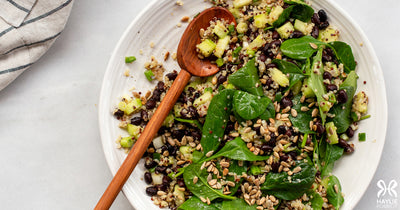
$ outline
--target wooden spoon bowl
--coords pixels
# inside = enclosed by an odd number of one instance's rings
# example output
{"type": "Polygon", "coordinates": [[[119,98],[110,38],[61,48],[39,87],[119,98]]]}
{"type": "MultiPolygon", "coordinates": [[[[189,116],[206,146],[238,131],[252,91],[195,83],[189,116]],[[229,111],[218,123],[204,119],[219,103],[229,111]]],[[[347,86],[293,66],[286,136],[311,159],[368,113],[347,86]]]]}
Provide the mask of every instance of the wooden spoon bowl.
{"type": "Polygon", "coordinates": [[[109,209],[115,199],[132,172],[143,155],[156,134],[186,85],[189,81],[192,75],[203,77],[205,76],[209,76],[218,72],[219,68],[208,60],[202,60],[197,56],[196,45],[200,43],[201,38],[199,32],[201,28],[207,28],[214,18],[232,22],[236,24],[235,19],[229,11],[221,7],[214,7],[204,11],[191,21],[184,33],[179,44],[177,54],[178,63],[182,69],[158,107],[135,144],[122,164],[106,190],[96,205],[95,209],[109,209]]]}

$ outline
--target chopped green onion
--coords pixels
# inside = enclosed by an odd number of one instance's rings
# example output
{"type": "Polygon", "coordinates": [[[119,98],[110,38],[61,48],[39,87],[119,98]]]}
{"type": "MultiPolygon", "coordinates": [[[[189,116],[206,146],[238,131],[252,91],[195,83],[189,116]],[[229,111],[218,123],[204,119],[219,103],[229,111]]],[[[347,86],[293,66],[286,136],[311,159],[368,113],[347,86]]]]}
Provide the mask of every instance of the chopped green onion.
{"type": "Polygon", "coordinates": [[[274,28],[273,26],[269,26],[269,27],[264,28],[264,31],[266,31],[270,30],[274,28]]]}
{"type": "Polygon", "coordinates": [[[152,81],[153,81],[153,79],[154,73],[150,70],[148,70],[144,72],[145,76],[146,76],[147,80],[152,81]]]}
{"type": "Polygon", "coordinates": [[[235,49],[232,53],[233,57],[238,57],[240,52],[242,49],[242,47],[239,47],[235,48],[235,49]]]}
{"type": "Polygon", "coordinates": [[[306,144],[308,138],[308,134],[306,134],[308,133],[304,134],[303,140],[301,146],[301,148],[304,148],[306,144]]]}
{"type": "Polygon", "coordinates": [[[136,59],[136,57],[134,56],[127,56],[129,57],[125,57],[125,63],[131,63],[135,61],[136,59]]]}
{"type": "Polygon", "coordinates": [[[212,94],[213,90],[212,87],[208,87],[204,89],[204,92],[211,92],[212,94]]]}
{"type": "Polygon", "coordinates": [[[366,141],[366,133],[359,133],[358,135],[359,141],[366,141]]]}
{"type": "Polygon", "coordinates": [[[153,159],[156,160],[160,160],[161,156],[161,154],[159,153],[153,153],[153,159]]]}
{"type": "Polygon", "coordinates": [[[150,173],[154,173],[155,172],[155,168],[157,167],[154,167],[150,169],[149,170],[150,173]]]}
{"type": "Polygon", "coordinates": [[[231,34],[235,32],[235,25],[232,25],[232,24],[228,26],[229,33],[231,34]]]}
{"type": "Polygon", "coordinates": [[[183,122],[191,124],[195,124],[200,130],[202,130],[202,126],[198,120],[193,120],[178,118],[175,117],[175,121],[176,120],[180,122],[183,122]]]}
{"type": "Polygon", "coordinates": [[[217,66],[220,67],[224,64],[224,62],[223,58],[218,58],[216,61],[217,66]]]}
{"type": "Polygon", "coordinates": [[[360,119],[360,121],[363,120],[367,119],[371,117],[371,115],[364,115],[366,116],[362,116],[360,119]]]}

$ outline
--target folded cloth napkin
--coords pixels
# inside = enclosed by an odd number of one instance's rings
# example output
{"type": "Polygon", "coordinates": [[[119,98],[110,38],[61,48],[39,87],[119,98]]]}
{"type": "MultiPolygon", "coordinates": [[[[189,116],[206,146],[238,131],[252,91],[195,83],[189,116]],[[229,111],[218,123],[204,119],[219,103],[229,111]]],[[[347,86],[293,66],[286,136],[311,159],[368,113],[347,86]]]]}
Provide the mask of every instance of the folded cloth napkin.
{"type": "Polygon", "coordinates": [[[35,63],[48,49],[54,42],[61,33],[64,28],[72,7],[73,0],[0,0],[0,91],[4,88],[25,70],[35,63]]]}

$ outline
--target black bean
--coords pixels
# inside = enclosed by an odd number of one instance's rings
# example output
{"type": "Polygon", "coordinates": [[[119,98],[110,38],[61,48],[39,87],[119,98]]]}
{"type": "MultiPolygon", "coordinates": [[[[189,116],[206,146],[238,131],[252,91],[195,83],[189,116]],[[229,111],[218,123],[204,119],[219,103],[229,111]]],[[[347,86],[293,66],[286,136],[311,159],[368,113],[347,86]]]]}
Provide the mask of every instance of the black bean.
{"type": "Polygon", "coordinates": [[[325,29],[330,25],[328,21],[324,21],[326,22],[321,22],[320,26],[319,24],[319,29],[321,30],[325,29]]]}
{"type": "Polygon", "coordinates": [[[333,91],[337,90],[337,86],[334,84],[330,84],[326,85],[326,87],[327,91],[333,91]]]}
{"type": "Polygon", "coordinates": [[[175,71],[167,74],[166,73],[166,77],[170,80],[175,80],[177,76],[177,72],[175,71]]]}
{"type": "Polygon", "coordinates": [[[332,75],[328,72],[325,71],[323,74],[323,79],[325,80],[326,79],[331,80],[332,79],[332,75]]]}
{"type": "Polygon", "coordinates": [[[278,64],[272,63],[270,63],[266,65],[266,69],[275,68],[279,67],[276,65],[278,64]]]}
{"type": "Polygon", "coordinates": [[[280,37],[279,33],[277,31],[273,31],[272,38],[273,39],[279,39],[280,37]]]}
{"type": "Polygon", "coordinates": [[[159,101],[160,99],[161,94],[160,90],[156,89],[153,91],[153,93],[150,100],[159,101]]]}
{"type": "Polygon", "coordinates": [[[151,99],[147,101],[145,105],[147,110],[155,108],[156,104],[156,101],[152,99],[151,99]]]}
{"type": "Polygon", "coordinates": [[[325,51],[323,52],[326,52],[329,56],[334,57],[335,55],[332,49],[331,48],[327,48],[323,50],[325,51]]]}
{"type": "Polygon", "coordinates": [[[163,176],[162,180],[162,184],[165,185],[169,185],[169,183],[173,180],[168,176],[163,176]]]}
{"type": "Polygon", "coordinates": [[[340,147],[344,148],[344,152],[349,154],[350,153],[354,152],[354,149],[352,145],[348,144],[345,140],[341,139],[339,139],[339,143],[338,143],[340,147]]]}
{"type": "Polygon", "coordinates": [[[290,137],[293,135],[293,131],[292,128],[291,128],[287,129],[287,131],[285,132],[285,136],[286,134],[289,138],[290,137]]]}
{"type": "Polygon", "coordinates": [[[347,136],[350,138],[352,138],[354,135],[354,131],[350,126],[346,131],[347,136]]]}
{"type": "Polygon", "coordinates": [[[346,91],[342,89],[343,90],[339,90],[337,98],[337,102],[340,103],[346,103],[348,99],[348,97],[346,91]]]}
{"type": "Polygon", "coordinates": [[[192,87],[188,87],[188,91],[191,93],[195,92],[195,89],[192,87]]]}
{"type": "Polygon", "coordinates": [[[136,125],[140,125],[142,122],[142,118],[140,117],[133,117],[131,120],[131,124],[136,125]]]}
{"type": "Polygon", "coordinates": [[[299,38],[304,36],[302,32],[298,31],[294,31],[291,35],[292,38],[299,38]]]}
{"type": "Polygon", "coordinates": [[[260,126],[256,127],[254,127],[253,130],[257,132],[256,133],[257,135],[261,135],[260,128],[260,126]]]}
{"type": "Polygon", "coordinates": [[[144,177],[144,179],[147,184],[151,184],[152,181],[152,177],[150,172],[145,172],[144,177]]]}
{"type": "Polygon", "coordinates": [[[281,161],[287,161],[289,158],[289,156],[284,154],[285,155],[281,155],[280,158],[281,161]]]}
{"type": "Polygon", "coordinates": [[[319,20],[322,22],[323,22],[327,21],[327,17],[328,19],[326,12],[322,9],[318,11],[319,20]]]}
{"type": "Polygon", "coordinates": [[[270,43],[266,43],[262,49],[262,53],[263,51],[266,55],[267,54],[270,47],[270,43]]]}
{"type": "Polygon", "coordinates": [[[183,179],[178,179],[177,182],[178,186],[181,187],[186,187],[184,182],[183,179]]]}
{"type": "Polygon", "coordinates": [[[281,41],[279,40],[275,40],[270,43],[272,47],[276,47],[275,48],[280,46],[281,45],[281,41]]]}
{"type": "Polygon", "coordinates": [[[280,125],[278,128],[278,133],[281,134],[285,134],[286,132],[286,127],[284,125],[280,125]]]}
{"type": "Polygon", "coordinates": [[[226,80],[227,82],[227,78],[226,74],[225,77],[222,73],[218,78],[217,80],[218,84],[223,84],[226,80]]]}
{"type": "Polygon", "coordinates": [[[296,160],[297,154],[295,151],[292,151],[287,154],[294,160],[296,160]]]}
{"type": "Polygon", "coordinates": [[[161,185],[156,185],[156,186],[159,191],[164,191],[165,193],[168,189],[168,185],[160,184],[161,185]]]}
{"type": "Polygon", "coordinates": [[[320,23],[320,19],[318,14],[316,13],[314,13],[311,19],[311,22],[315,24],[315,25],[319,25],[320,23]]]}
{"type": "Polygon", "coordinates": [[[149,119],[147,111],[143,110],[140,112],[140,116],[143,121],[148,121],[149,119]]]}
{"type": "Polygon", "coordinates": [[[317,129],[316,128],[316,132],[320,134],[324,133],[325,129],[323,125],[322,126],[321,122],[317,121],[315,124],[317,129]]]}
{"type": "Polygon", "coordinates": [[[164,92],[165,91],[164,82],[160,81],[157,83],[157,89],[162,92],[164,92]]]}
{"type": "Polygon", "coordinates": [[[279,168],[280,164],[279,162],[275,162],[275,161],[271,164],[272,170],[274,173],[278,173],[279,168]]]}
{"type": "Polygon", "coordinates": [[[281,104],[281,108],[283,109],[289,106],[291,106],[289,107],[293,106],[292,100],[286,96],[282,98],[280,104],[281,104]]]}
{"type": "Polygon", "coordinates": [[[270,87],[270,86],[273,82],[273,80],[269,78],[268,78],[265,85],[268,87],[270,87]]]}
{"type": "Polygon", "coordinates": [[[178,150],[179,149],[175,146],[173,146],[169,145],[168,150],[168,151],[171,156],[175,156],[178,150]]]}
{"type": "Polygon", "coordinates": [[[183,139],[181,138],[185,135],[183,131],[181,130],[172,130],[171,135],[172,133],[172,137],[178,139],[178,140],[183,139]]]}
{"type": "Polygon", "coordinates": [[[160,174],[161,173],[165,173],[167,168],[166,166],[158,166],[155,168],[155,172],[160,174]]]}
{"type": "Polygon", "coordinates": [[[156,165],[157,167],[157,163],[154,161],[150,159],[151,160],[146,160],[144,166],[146,167],[144,168],[150,169],[155,167],[156,165]]]}
{"type": "Polygon", "coordinates": [[[329,55],[324,51],[322,56],[322,60],[325,62],[331,62],[332,61],[332,57],[329,55]]]}
{"type": "Polygon", "coordinates": [[[259,57],[259,60],[263,62],[265,62],[267,60],[267,56],[265,54],[261,54],[259,57]]]}
{"type": "Polygon", "coordinates": [[[193,130],[192,132],[191,130],[191,136],[196,140],[200,140],[202,136],[201,131],[197,130],[193,130]]]}
{"type": "Polygon", "coordinates": [[[262,144],[260,149],[263,151],[265,152],[263,153],[269,153],[273,151],[273,147],[267,144],[262,144]]]}
{"type": "Polygon", "coordinates": [[[311,35],[313,38],[317,39],[319,35],[319,30],[318,26],[314,26],[312,30],[311,35]]]}
{"type": "Polygon", "coordinates": [[[157,194],[158,190],[157,187],[153,186],[149,186],[151,187],[147,187],[146,190],[146,194],[150,195],[148,196],[153,196],[157,194]]]}
{"type": "Polygon", "coordinates": [[[114,116],[118,117],[116,118],[118,119],[122,118],[124,115],[124,111],[118,109],[115,113],[114,111],[114,116]]]}

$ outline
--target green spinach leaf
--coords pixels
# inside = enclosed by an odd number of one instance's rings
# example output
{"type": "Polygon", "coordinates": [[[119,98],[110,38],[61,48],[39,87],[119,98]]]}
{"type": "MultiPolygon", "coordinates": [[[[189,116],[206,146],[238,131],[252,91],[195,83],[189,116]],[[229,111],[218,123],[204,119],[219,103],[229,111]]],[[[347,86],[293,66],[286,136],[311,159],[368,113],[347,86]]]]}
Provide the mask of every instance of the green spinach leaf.
{"type": "Polygon", "coordinates": [[[285,172],[278,173],[274,173],[270,172],[266,177],[265,182],[261,185],[261,190],[265,191],[267,194],[271,194],[281,199],[287,200],[291,200],[295,199],[299,197],[303,194],[310,188],[313,183],[315,178],[316,170],[312,165],[304,161],[296,161],[296,168],[297,166],[301,167],[301,171],[290,176],[285,172]]]}
{"type": "Polygon", "coordinates": [[[340,89],[342,89],[346,91],[348,97],[348,101],[346,103],[342,104],[337,104],[332,107],[331,112],[331,113],[335,115],[335,116],[332,120],[337,128],[337,133],[342,133],[346,131],[352,122],[351,116],[351,112],[353,100],[352,100],[354,95],[357,88],[357,79],[358,77],[354,70],[347,75],[347,76],[346,80],[340,85],[340,89]]]}
{"type": "Polygon", "coordinates": [[[258,74],[258,70],[255,65],[255,59],[251,59],[251,60],[247,62],[245,66],[238,70],[234,73],[229,76],[228,79],[229,83],[230,83],[242,90],[250,93],[257,96],[264,96],[263,91],[259,78],[258,74]]]}
{"type": "Polygon", "coordinates": [[[284,24],[289,18],[295,6],[293,5],[290,6],[285,9],[284,10],[277,20],[273,23],[273,27],[276,28],[277,28],[284,24]]]}
{"type": "Polygon", "coordinates": [[[319,195],[316,191],[312,190],[309,190],[307,193],[308,197],[310,197],[310,200],[312,208],[317,210],[318,209],[322,209],[322,208],[324,201],[320,194],[319,195]]]}
{"type": "Polygon", "coordinates": [[[235,160],[253,161],[262,160],[266,160],[270,157],[268,156],[264,156],[256,155],[250,151],[247,147],[245,142],[239,137],[236,137],[234,140],[227,142],[223,148],[215,154],[212,156],[203,160],[206,161],[211,160],[220,157],[226,157],[235,160]]]}
{"type": "Polygon", "coordinates": [[[222,198],[231,200],[236,199],[236,197],[223,194],[222,189],[221,190],[215,189],[210,186],[207,181],[208,172],[205,169],[201,170],[201,165],[200,163],[197,163],[187,166],[183,174],[184,182],[187,187],[192,193],[198,197],[209,198],[210,200],[211,201],[217,198],[222,198]],[[195,183],[193,183],[193,179],[196,175],[198,177],[198,181],[195,183]]]}
{"type": "Polygon", "coordinates": [[[320,147],[320,151],[321,164],[322,168],[321,171],[321,177],[329,176],[329,175],[332,171],[334,164],[335,160],[336,161],[343,155],[344,149],[338,146],[339,145],[329,144],[325,142],[327,141],[321,140],[320,147]]]}
{"type": "Polygon", "coordinates": [[[263,113],[263,114],[260,115],[259,118],[265,120],[269,120],[269,118],[273,118],[274,119],[276,114],[275,112],[275,108],[273,104],[274,103],[269,103],[266,109],[263,113]]]}
{"type": "Polygon", "coordinates": [[[203,126],[202,133],[201,146],[202,144],[204,154],[210,151],[214,151],[219,147],[220,141],[224,134],[225,128],[229,119],[232,107],[232,103],[234,92],[236,90],[229,89],[225,89],[220,92],[212,98],[208,110],[205,122],[203,126]]]}
{"type": "Polygon", "coordinates": [[[344,199],[341,192],[341,187],[339,179],[336,176],[332,175],[332,176],[325,178],[328,180],[323,180],[323,183],[327,181],[327,186],[325,186],[327,190],[327,194],[326,196],[329,202],[330,203],[338,210],[343,203],[344,201],[344,199]],[[337,192],[336,190],[337,188],[337,192]]]}
{"type": "Polygon", "coordinates": [[[318,50],[313,48],[310,44],[311,43],[315,44],[318,46],[326,45],[326,43],[321,42],[310,36],[303,36],[303,37],[295,39],[289,39],[283,42],[280,48],[283,54],[293,59],[299,60],[303,60],[311,57],[311,56],[318,50]]]}
{"type": "Polygon", "coordinates": [[[212,204],[209,205],[201,201],[198,197],[194,196],[192,196],[192,197],[184,202],[178,209],[183,210],[196,210],[200,209],[205,210],[220,210],[212,204]]]}
{"type": "MultiPolygon", "coordinates": [[[[321,47],[318,51],[317,55],[313,57],[312,69],[311,74],[308,81],[308,84],[315,94],[317,98],[318,105],[322,104],[321,103],[326,101],[323,97],[326,93],[325,87],[323,83],[323,74],[324,72],[322,60],[322,54],[323,50],[321,47]]],[[[320,115],[322,122],[323,126],[325,124],[326,118],[326,114],[323,110],[322,112],[321,106],[319,106],[320,115]]]]}
{"type": "Polygon", "coordinates": [[[227,201],[223,201],[221,210],[239,210],[237,209],[244,210],[255,210],[257,209],[257,205],[253,205],[249,206],[243,199],[237,199],[235,200],[227,201]]]}
{"type": "Polygon", "coordinates": [[[307,106],[307,104],[305,103],[300,103],[301,95],[299,94],[293,98],[293,107],[291,107],[297,111],[297,115],[298,116],[294,117],[291,115],[290,114],[289,118],[293,126],[299,129],[300,132],[305,134],[306,133],[310,134],[311,133],[316,133],[309,128],[309,122],[313,120],[312,117],[311,112],[312,114],[312,110],[307,111],[305,112],[301,111],[301,107],[303,106],[307,106]]]}
{"type": "Polygon", "coordinates": [[[242,118],[246,120],[250,120],[255,118],[262,114],[266,109],[268,105],[272,102],[269,98],[265,97],[257,96],[251,94],[243,91],[235,91],[234,95],[233,104],[235,110],[242,118]]]}
{"type": "Polygon", "coordinates": [[[314,13],[314,11],[312,7],[311,7],[307,4],[301,1],[285,1],[285,3],[292,4],[294,4],[295,5],[291,13],[290,17],[301,20],[301,21],[306,22],[310,21],[311,18],[314,13]]]}
{"type": "Polygon", "coordinates": [[[336,56],[340,62],[344,65],[346,73],[348,73],[351,71],[355,70],[356,66],[356,62],[353,55],[351,47],[347,44],[343,42],[337,41],[333,42],[332,42],[327,46],[330,46],[334,51],[336,56]]]}

